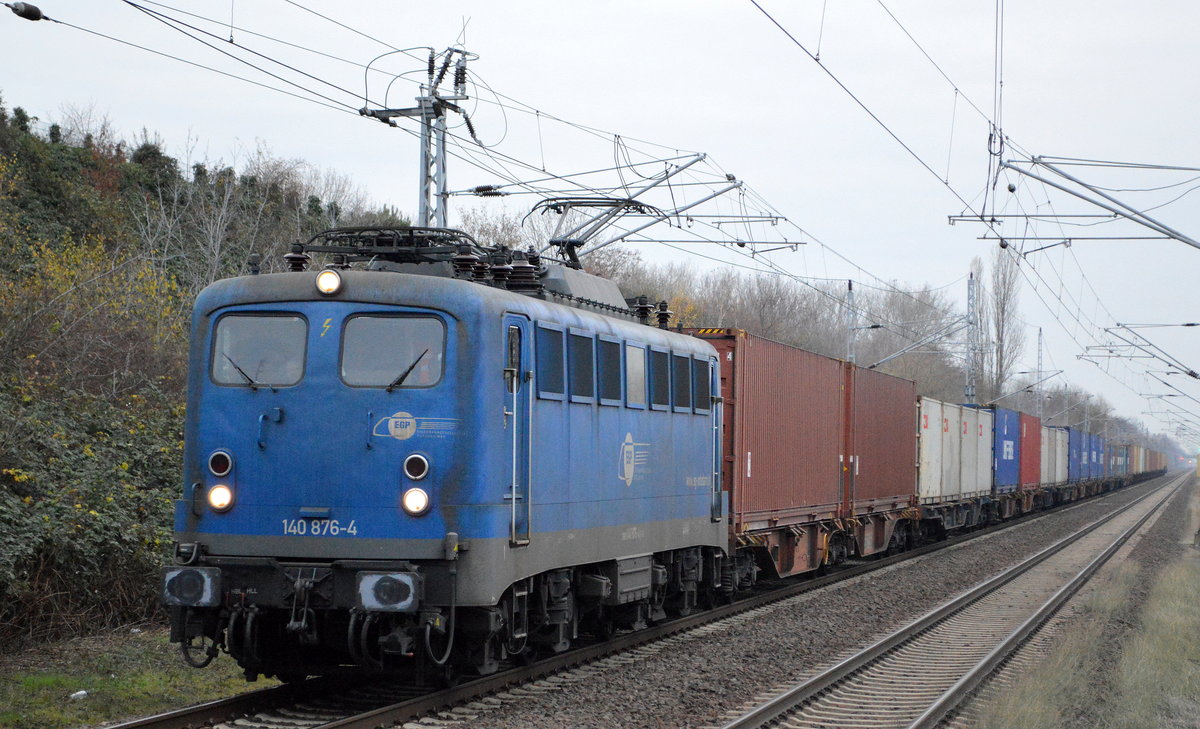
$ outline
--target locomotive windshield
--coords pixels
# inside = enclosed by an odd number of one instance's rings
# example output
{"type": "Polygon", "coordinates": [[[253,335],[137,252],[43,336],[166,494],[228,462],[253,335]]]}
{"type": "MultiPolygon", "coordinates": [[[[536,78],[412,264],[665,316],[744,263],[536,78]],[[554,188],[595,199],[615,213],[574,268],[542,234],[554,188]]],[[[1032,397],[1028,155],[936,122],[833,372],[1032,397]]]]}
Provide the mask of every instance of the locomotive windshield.
{"type": "Polygon", "coordinates": [[[291,315],[251,315],[233,314],[222,317],[217,323],[211,362],[212,380],[218,384],[229,386],[288,386],[297,384],[303,376],[305,355],[307,324],[302,317],[291,315]]]}
{"type": "Polygon", "coordinates": [[[441,321],[432,317],[360,316],[351,317],[345,324],[342,353],[341,376],[347,385],[365,387],[429,387],[437,384],[442,378],[445,330],[441,321]]]}

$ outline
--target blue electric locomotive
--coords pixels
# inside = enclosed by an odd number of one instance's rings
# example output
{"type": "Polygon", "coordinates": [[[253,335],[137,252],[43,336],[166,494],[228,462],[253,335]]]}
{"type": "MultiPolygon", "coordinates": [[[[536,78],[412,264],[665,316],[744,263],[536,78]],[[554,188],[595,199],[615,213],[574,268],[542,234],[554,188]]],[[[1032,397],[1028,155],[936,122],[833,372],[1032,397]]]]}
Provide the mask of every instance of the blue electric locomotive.
{"type": "Polygon", "coordinates": [[[164,570],[163,600],[172,610],[172,636],[192,665],[204,665],[224,648],[252,679],[261,674],[289,679],[344,670],[493,672],[505,656],[564,649],[582,632],[600,636],[616,627],[635,627],[666,612],[683,613],[734,588],[720,473],[720,403],[715,349],[700,340],[649,323],[651,306],[628,308],[615,285],[574,268],[518,252],[481,247],[464,234],[438,228],[331,230],[288,255],[291,272],[242,276],[213,283],[196,300],[191,335],[184,492],[176,507],[176,564],[164,570]],[[333,257],[328,268],[308,270],[309,252],[333,257]]]}

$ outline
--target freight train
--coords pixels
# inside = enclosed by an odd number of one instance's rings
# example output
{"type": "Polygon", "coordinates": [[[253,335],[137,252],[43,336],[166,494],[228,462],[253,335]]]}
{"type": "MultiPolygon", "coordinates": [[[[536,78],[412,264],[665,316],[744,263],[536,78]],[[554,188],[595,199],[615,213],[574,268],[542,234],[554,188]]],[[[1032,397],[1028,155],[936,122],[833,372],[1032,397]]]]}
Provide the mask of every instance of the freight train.
{"type": "Polygon", "coordinates": [[[327,231],[288,253],[289,272],[238,276],[209,285],[195,302],[191,332],[183,496],[176,502],[174,564],[164,569],[162,599],[171,611],[171,635],[189,664],[203,667],[223,649],[253,678],[263,674],[289,680],[344,671],[390,673],[418,680],[495,672],[502,661],[565,650],[582,636],[597,638],[731,599],[763,576],[784,577],[891,550],[1149,477],[1166,469],[1162,455],[1003,410],[965,407],[918,397],[911,382],[731,329],[670,329],[667,304],[625,300],[614,283],[533,253],[483,246],[458,230],[423,228],[356,228],[327,231]],[[324,268],[310,268],[311,253],[327,257],[324,268]]]}

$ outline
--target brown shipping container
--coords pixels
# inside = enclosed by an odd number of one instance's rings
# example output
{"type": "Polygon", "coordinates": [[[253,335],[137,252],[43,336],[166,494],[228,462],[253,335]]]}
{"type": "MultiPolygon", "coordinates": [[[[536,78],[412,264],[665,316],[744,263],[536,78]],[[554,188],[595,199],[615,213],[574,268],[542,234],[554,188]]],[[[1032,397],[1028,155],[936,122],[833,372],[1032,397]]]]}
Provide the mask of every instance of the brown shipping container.
{"type": "Polygon", "coordinates": [[[1020,471],[1020,481],[1021,489],[1026,490],[1036,489],[1040,485],[1041,475],[1041,419],[1021,412],[1020,417],[1020,442],[1019,449],[1020,471]]]}
{"type": "Polygon", "coordinates": [[[843,362],[732,329],[697,329],[689,332],[707,340],[719,351],[724,409],[724,455],[723,488],[731,492],[730,502],[735,532],[808,522],[837,516],[841,498],[840,475],[844,416],[843,395],[843,362]]]}
{"type": "Polygon", "coordinates": [[[917,398],[914,382],[853,365],[845,365],[853,374],[852,388],[853,396],[853,472],[849,500],[855,515],[908,505],[916,502],[917,474],[917,439],[916,426],[917,398]]]}

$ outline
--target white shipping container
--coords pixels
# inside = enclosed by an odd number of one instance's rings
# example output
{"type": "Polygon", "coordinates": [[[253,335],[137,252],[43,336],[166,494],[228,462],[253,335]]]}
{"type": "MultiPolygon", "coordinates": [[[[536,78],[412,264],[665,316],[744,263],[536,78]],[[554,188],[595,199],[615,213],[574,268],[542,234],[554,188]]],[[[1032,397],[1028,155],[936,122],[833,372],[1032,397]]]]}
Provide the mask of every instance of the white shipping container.
{"type": "Polygon", "coordinates": [[[941,498],[942,429],[942,402],[921,396],[919,404],[918,417],[918,494],[921,499],[941,498]]]}
{"type": "Polygon", "coordinates": [[[990,493],[992,484],[994,415],[991,411],[965,407],[962,410],[962,428],[963,440],[962,451],[961,486],[960,493],[963,498],[990,493]]]}
{"type": "Polygon", "coordinates": [[[943,428],[942,457],[942,481],[940,486],[942,500],[948,501],[960,498],[962,493],[963,425],[963,408],[959,405],[941,402],[943,428]]]}
{"type": "Polygon", "coordinates": [[[1069,431],[1065,428],[1051,428],[1055,441],[1055,459],[1052,483],[1059,484],[1066,483],[1068,479],[1069,437],[1069,431]]]}
{"type": "MultiPolygon", "coordinates": [[[[921,500],[940,501],[947,500],[943,484],[957,480],[947,478],[947,461],[954,466],[953,476],[957,476],[958,442],[947,437],[955,434],[957,430],[950,430],[950,423],[947,419],[947,408],[954,408],[932,398],[921,397],[918,415],[918,493],[921,500]]],[[[950,416],[957,418],[951,411],[950,416]]]]}
{"type": "Polygon", "coordinates": [[[1052,435],[1050,427],[1042,426],[1040,437],[1041,442],[1040,465],[1040,485],[1046,485],[1053,482],[1053,465],[1055,462],[1054,451],[1055,441],[1052,435]]]}
{"type": "MultiPolygon", "coordinates": [[[[981,458],[978,442],[979,415],[977,410],[922,397],[920,403],[918,430],[919,472],[918,485],[920,498],[929,501],[951,501],[962,497],[965,484],[969,489],[984,491],[990,490],[991,467],[990,444],[982,458],[982,470],[978,464],[981,458]],[[977,486],[981,478],[983,486],[977,486]]],[[[986,412],[988,427],[985,440],[991,441],[991,414],[986,412]]]]}
{"type": "Polygon", "coordinates": [[[975,477],[978,470],[978,452],[975,445],[979,411],[973,408],[961,407],[960,412],[961,419],[959,428],[961,456],[960,461],[958,494],[963,497],[971,496],[976,492],[975,483],[975,477]]]}

